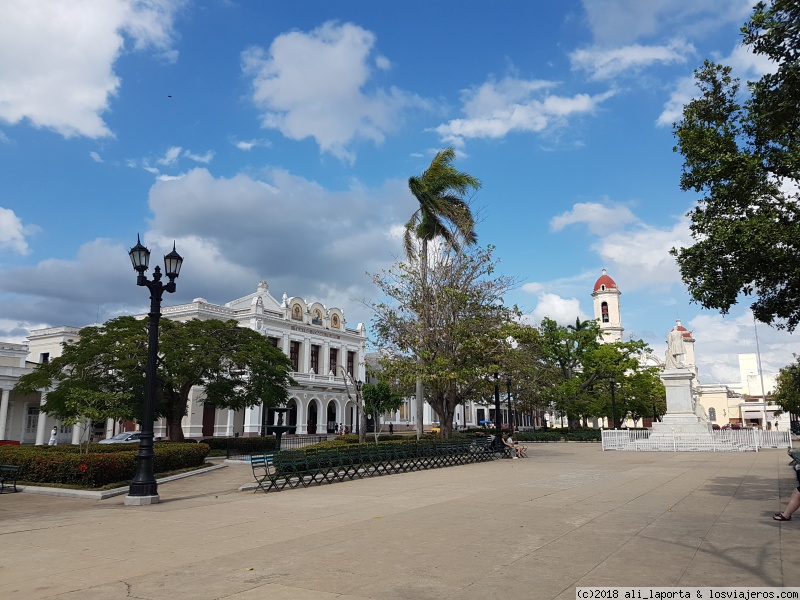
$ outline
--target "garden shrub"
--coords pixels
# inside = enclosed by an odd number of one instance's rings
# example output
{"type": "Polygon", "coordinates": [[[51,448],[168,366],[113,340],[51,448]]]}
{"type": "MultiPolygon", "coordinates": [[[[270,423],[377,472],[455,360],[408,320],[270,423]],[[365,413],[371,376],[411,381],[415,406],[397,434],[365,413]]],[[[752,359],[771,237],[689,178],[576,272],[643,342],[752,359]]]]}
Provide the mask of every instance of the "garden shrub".
{"type": "Polygon", "coordinates": [[[515,437],[515,441],[526,442],[560,442],[563,437],[561,433],[548,430],[549,431],[542,431],[522,433],[518,433],[515,437]]]}
{"type": "MultiPolygon", "coordinates": [[[[0,446],[0,463],[18,465],[20,469],[18,477],[20,481],[35,483],[45,483],[68,484],[91,488],[132,479],[135,473],[138,444],[116,444],[100,445],[92,444],[88,454],[78,452],[78,447],[64,446],[59,447],[21,446],[0,446]],[[95,445],[100,447],[95,452],[95,445]]],[[[155,443],[154,448],[154,469],[157,474],[202,465],[209,450],[206,444],[155,443]]]]}
{"type": "Polygon", "coordinates": [[[582,429],[580,430],[572,430],[567,433],[566,437],[568,441],[591,442],[600,441],[602,430],[598,429],[582,429]]]}

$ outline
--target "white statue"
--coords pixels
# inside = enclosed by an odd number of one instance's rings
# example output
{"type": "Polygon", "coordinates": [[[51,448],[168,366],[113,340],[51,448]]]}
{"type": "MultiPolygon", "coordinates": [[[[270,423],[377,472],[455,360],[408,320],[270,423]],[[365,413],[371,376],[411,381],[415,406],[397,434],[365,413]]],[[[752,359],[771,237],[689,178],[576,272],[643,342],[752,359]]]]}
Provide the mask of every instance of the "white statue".
{"type": "Polygon", "coordinates": [[[666,363],[665,368],[671,369],[685,368],[682,357],[686,352],[683,335],[683,331],[679,330],[680,321],[676,321],[678,322],[668,334],[667,343],[666,363]]]}

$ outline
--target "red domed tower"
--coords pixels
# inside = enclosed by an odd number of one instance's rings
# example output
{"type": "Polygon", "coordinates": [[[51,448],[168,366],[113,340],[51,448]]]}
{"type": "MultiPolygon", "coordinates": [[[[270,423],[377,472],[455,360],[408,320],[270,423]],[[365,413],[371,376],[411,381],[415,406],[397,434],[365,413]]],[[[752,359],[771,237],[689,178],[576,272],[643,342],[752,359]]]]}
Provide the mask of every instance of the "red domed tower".
{"type": "Polygon", "coordinates": [[[620,302],[619,298],[621,294],[614,280],[603,269],[601,275],[595,283],[592,295],[594,302],[594,311],[595,317],[603,334],[603,341],[613,342],[622,340],[624,330],[621,324],[620,302]]]}

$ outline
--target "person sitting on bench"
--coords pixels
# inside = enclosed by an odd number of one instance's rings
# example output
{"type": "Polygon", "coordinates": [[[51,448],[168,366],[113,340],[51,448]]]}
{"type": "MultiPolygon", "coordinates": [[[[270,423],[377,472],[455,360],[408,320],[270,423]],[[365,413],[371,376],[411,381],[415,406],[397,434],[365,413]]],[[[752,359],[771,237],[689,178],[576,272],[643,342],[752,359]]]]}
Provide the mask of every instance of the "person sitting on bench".
{"type": "Polygon", "coordinates": [[[512,455],[511,458],[514,459],[520,458],[523,455],[521,446],[513,440],[512,434],[509,434],[507,438],[503,440],[504,444],[510,449],[512,455]]]}

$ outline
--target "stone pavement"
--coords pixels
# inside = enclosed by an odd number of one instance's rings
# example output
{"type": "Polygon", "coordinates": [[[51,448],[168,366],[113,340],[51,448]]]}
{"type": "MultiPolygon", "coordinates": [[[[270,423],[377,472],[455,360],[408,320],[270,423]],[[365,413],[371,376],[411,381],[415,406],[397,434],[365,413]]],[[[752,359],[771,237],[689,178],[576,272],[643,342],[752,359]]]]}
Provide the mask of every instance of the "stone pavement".
{"type": "Polygon", "coordinates": [[[248,466],[238,465],[159,485],[161,504],[126,508],[123,496],[102,500],[63,498],[21,493],[0,495],[0,593],[4,598],[77,600],[158,599],[172,600],[341,599],[573,599],[575,586],[800,586],[800,513],[789,523],[772,522],[771,515],[783,508],[796,483],[785,450],[722,454],[602,452],[598,443],[529,444],[529,457],[344,482],[265,494],[237,491],[253,477],[248,466]]]}

